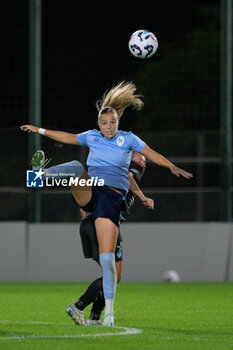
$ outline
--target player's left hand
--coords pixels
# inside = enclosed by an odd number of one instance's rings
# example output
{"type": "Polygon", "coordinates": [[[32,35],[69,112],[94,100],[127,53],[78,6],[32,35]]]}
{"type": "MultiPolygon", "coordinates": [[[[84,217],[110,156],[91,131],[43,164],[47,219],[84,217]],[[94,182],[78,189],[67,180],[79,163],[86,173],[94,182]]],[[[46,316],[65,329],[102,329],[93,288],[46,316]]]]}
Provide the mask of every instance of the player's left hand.
{"type": "Polygon", "coordinates": [[[147,207],[152,210],[154,210],[154,200],[148,197],[143,197],[143,199],[141,199],[143,205],[147,207]]]}
{"type": "Polygon", "coordinates": [[[81,207],[80,210],[80,214],[82,218],[86,215],[86,211],[84,211],[81,207]]]}
{"type": "Polygon", "coordinates": [[[193,176],[194,175],[190,173],[173,165],[173,166],[170,167],[170,172],[171,170],[172,174],[176,175],[178,177],[182,176],[188,179],[192,178],[193,176]]]}

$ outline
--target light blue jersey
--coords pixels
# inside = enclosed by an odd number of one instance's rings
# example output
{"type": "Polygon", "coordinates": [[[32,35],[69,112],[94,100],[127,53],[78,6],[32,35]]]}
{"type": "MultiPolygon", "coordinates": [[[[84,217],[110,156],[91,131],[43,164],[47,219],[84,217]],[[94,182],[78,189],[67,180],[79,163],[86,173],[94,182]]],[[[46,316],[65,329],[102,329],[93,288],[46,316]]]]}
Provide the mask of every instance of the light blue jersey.
{"type": "Polygon", "coordinates": [[[90,177],[97,177],[100,179],[104,179],[104,185],[110,186],[121,189],[127,192],[129,188],[128,175],[128,171],[131,160],[132,152],[134,151],[139,152],[144,148],[145,144],[143,141],[131,132],[127,132],[119,130],[113,138],[109,139],[103,136],[101,132],[95,129],[94,129],[77,135],[77,139],[80,145],[89,147],[89,153],[87,161],[88,173],[90,177]]]}

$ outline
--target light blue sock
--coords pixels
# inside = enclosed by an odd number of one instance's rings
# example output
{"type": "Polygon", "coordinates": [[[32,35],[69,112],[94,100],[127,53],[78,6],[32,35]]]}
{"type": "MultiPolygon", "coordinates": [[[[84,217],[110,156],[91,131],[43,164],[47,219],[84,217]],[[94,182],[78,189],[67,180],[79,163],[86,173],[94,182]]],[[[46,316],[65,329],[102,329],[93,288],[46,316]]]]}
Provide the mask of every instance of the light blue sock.
{"type": "Polygon", "coordinates": [[[81,177],[84,171],[84,167],[79,161],[75,160],[72,161],[53,166],[46,169],[46,176],[51,177],[53,177],[57,179],[62,179],[72,177],[81,177]]]}
{"type": "Polygon", "coordinates": [[[113,253],[103,253],[99,255],[101,267],[102,267],[103,275],[103,284],[104,298],[110,300],[114,300],[116,291],[117,281],[117,276],[115,266],[115,254],[113,253]]]}

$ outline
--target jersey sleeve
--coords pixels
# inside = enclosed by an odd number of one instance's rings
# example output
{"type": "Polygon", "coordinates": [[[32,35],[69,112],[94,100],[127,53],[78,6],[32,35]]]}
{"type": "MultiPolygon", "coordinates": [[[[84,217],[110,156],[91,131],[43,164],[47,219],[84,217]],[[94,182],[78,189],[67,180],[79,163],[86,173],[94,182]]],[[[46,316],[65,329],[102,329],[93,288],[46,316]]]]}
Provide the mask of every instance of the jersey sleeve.
{"type": "Polygon", "coordinates": [[[144,147],[145,146],[145,142],[143,141],[137,136],[131,132],[130,133],[130,142],[131,150],[135,151],[136,152],[141,152],[141,151],[144,147]]]}
{"type": "Polygon", "coordinates": [[[82,133],[77,134],[77,141],[78,141],[80,145],[85,146],[87,146],[87,140],[88,134],[92,131],[90,130],[82,133]]]}

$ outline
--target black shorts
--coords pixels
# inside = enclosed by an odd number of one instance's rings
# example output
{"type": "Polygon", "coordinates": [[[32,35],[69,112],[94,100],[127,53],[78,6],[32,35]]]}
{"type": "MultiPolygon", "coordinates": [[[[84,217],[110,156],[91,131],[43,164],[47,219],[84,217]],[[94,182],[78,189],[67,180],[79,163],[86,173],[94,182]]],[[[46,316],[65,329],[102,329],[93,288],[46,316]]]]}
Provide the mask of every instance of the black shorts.
{"type": "Polygon", "coordinates": [[[100,217],[104,217],[108,218],[119,227],[119,223],[120,213],[122,208],[123,202],[123,195],[116,192],[107,186],[92,186],[92,198],[86,206],[82,207],[83,211],[90,212],[94,220],[100,217]]]}
{"type": "MultiPolygon", "coordinates": [[[[82,245],[84,256],[86,258],[91,258],[94,260],[99,260],[98,242],[95,228],[94,221],[91,215],[86,216],[81,222],[80,227],[80,234],[82,245]]],[[[122,237],[119,231],[116,249],[115,252],[115,260],[116,262],[124,260],[123,259],[123,253],[122,249],[123,241],[122,237]]]]}

